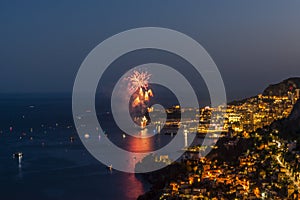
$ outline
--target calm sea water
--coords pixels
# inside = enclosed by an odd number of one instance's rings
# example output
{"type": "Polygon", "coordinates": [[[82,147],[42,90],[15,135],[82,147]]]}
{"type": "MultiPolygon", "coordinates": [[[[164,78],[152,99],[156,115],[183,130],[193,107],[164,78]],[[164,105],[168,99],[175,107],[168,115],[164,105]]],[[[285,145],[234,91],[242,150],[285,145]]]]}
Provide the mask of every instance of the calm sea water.
{"type": "MultiPolygon", "coordinates": [[[[91,156],[86,150],[79,139],[73,125],[70,99],[66,98],[54,98],[45,96],[37,98],[37,97],[28,96],[6,97],[1,97],[0,102],[0,189],[0,199],[41,199],[45,200],[59,199],[68,200],[97,199],[128,200],[135,199],[149,189],[150,185],[139,175],[132,174],[115,171],[110,171],[102,164],[91,156]],[[21,160],[12,157],[15,152],[23,152],[24,156],[21,160]],[[70,137],[74,138],[73,142],[70,141],[70,137]]],[[[108,136],[121,147],[126,149],[135,151],[141,148],[152,150],[167,143],[171,138],[170,136],[162,135],[157,136],[156,142],[150,142],[136,143],[131,141],[127,138],[123,139],[122,134],[114,125],[109,126],[109,119],[106,124],[108,131],[108,136]]]]}

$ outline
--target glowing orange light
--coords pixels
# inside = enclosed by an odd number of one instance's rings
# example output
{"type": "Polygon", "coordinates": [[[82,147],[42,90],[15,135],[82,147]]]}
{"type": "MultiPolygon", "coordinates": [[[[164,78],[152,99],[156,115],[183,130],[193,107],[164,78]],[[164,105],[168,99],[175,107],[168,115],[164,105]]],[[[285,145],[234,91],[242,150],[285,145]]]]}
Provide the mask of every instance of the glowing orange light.
{"type": "Polygon", "coordinates": [[[142,119],[141,123],[141,127],[144,128],[145,128],[147,124],[147,120],[148,121],[146,117],[144,116],[142,119]]]}
{"type": "Polygon", "coordinates": [[[147,92],[150,97],[153,97],[153,93],[151,89],[150,88],[147,92]]]}
{"type": "Polygon", "coordinates": [[[146,101],[150,101],[149,100],[148,92],[145,92],[145,96],[144,100],[146,101]]]}
{"type": "Polygon", "coordinates": [[[144,96],[143,93],[143,89],[141,87],[139,90],[139,96],[143,97],[144,96]]]}
{"type": "Polygon", "coordinates": [[[140,100],[139,96],[132,102],[132,106],[135,107],[139,105],[140,104],[140,100]]]}

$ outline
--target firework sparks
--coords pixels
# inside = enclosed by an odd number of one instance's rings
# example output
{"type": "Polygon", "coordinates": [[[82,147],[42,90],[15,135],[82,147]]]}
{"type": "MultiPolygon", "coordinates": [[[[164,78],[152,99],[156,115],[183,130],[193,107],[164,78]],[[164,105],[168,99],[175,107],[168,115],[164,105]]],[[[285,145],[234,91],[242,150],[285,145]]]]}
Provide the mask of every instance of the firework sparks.
{"type": "Polygon", "coordinates": [[[149,96],[147,90],[145,93],[144,99],[145,101],[149,101],[149,96]]]}
{"type": "Polygon", "coordinates": [[[152,75],[147,72],[140,72],[136,70],[134,70],[132,75],[126,78],[128,81],[129,79],[129,89],[131,92],[135,92],[136,91],[140,88],[148,89],[148,82],[151,76],[152,75]]]}
{"type": "Polygon", "coordinates": [[[140,96],[136,97],[134,101],[132,103],[132,107],[134,107],[138,106],[141,102],[140,98],[138,97],[140,96]]]}
{"type": "Polygon", "coordinates": [[[147,92],[150,97],[153,97],[153,93],[151,89],[150,88],[147,92]]]}

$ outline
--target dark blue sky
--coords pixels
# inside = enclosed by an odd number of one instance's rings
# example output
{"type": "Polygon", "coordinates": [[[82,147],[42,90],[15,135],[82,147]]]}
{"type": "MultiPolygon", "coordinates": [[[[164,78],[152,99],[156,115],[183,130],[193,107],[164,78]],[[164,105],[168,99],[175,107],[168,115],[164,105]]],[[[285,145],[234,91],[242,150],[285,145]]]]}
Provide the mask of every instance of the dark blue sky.
{"type": "Polygon", "coordinates": [[[1,24],[0,33],[0,93],[22,93],[41,92],[46,93],[71,92],[76,73],[82,61],[91,50],[102,41],[112,35],[128,29],[146,26],[156,26],[174,29],[184,33],[195,39],[204,46],[216,63],[220,70],[224,80],[229,99],[239,98],[243,96],[255,95],[263,90],[269,83],[275,83],[292,76],[300,76],[300,1],[258,1],[179,1],[175,0],[127,1],[72,1],[18,1],[9,0],[0,2],[0,20],[1,24]]]}

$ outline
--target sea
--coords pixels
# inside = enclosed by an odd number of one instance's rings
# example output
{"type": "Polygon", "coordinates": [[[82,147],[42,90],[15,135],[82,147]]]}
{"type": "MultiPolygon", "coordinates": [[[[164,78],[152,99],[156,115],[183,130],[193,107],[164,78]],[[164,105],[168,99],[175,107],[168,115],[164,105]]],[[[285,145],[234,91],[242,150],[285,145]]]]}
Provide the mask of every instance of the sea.
{"type": "MultiPolygon", "coordinates": [[[[81,142],[76,131],[72,117],[71,100],[70,95],[20,94],[16,95],[10,94],[2,94],[0,97],[0,199],[7,200],[13,199],[50,200],[80,200],[84,199],[91,200],[132,200],[149,190],[151,186],[141,174],[135,174],[122,172],[115,170],[110,170],[103,164],[94,158],[85,148],[81,142]],[[21,152],[23,154],[22,158],[14,157],[14,154],[21,152]]],[[[137,144],[130,142],[130,138],[124,138],[122,132],[117,128],[113,122],[110,126],[111,119],[105,116],[108,112],[104,111],[99,113],[100,119],[106,121],[107,137],[116,143],[122,148],[135,151],[141,146],[146,145],[147,150],[154,150],[168,143],[173,138],[169,135],[159,134],[155,136],[159,142],[148,142],[146,141],[142,144],[137,144]]]]}

